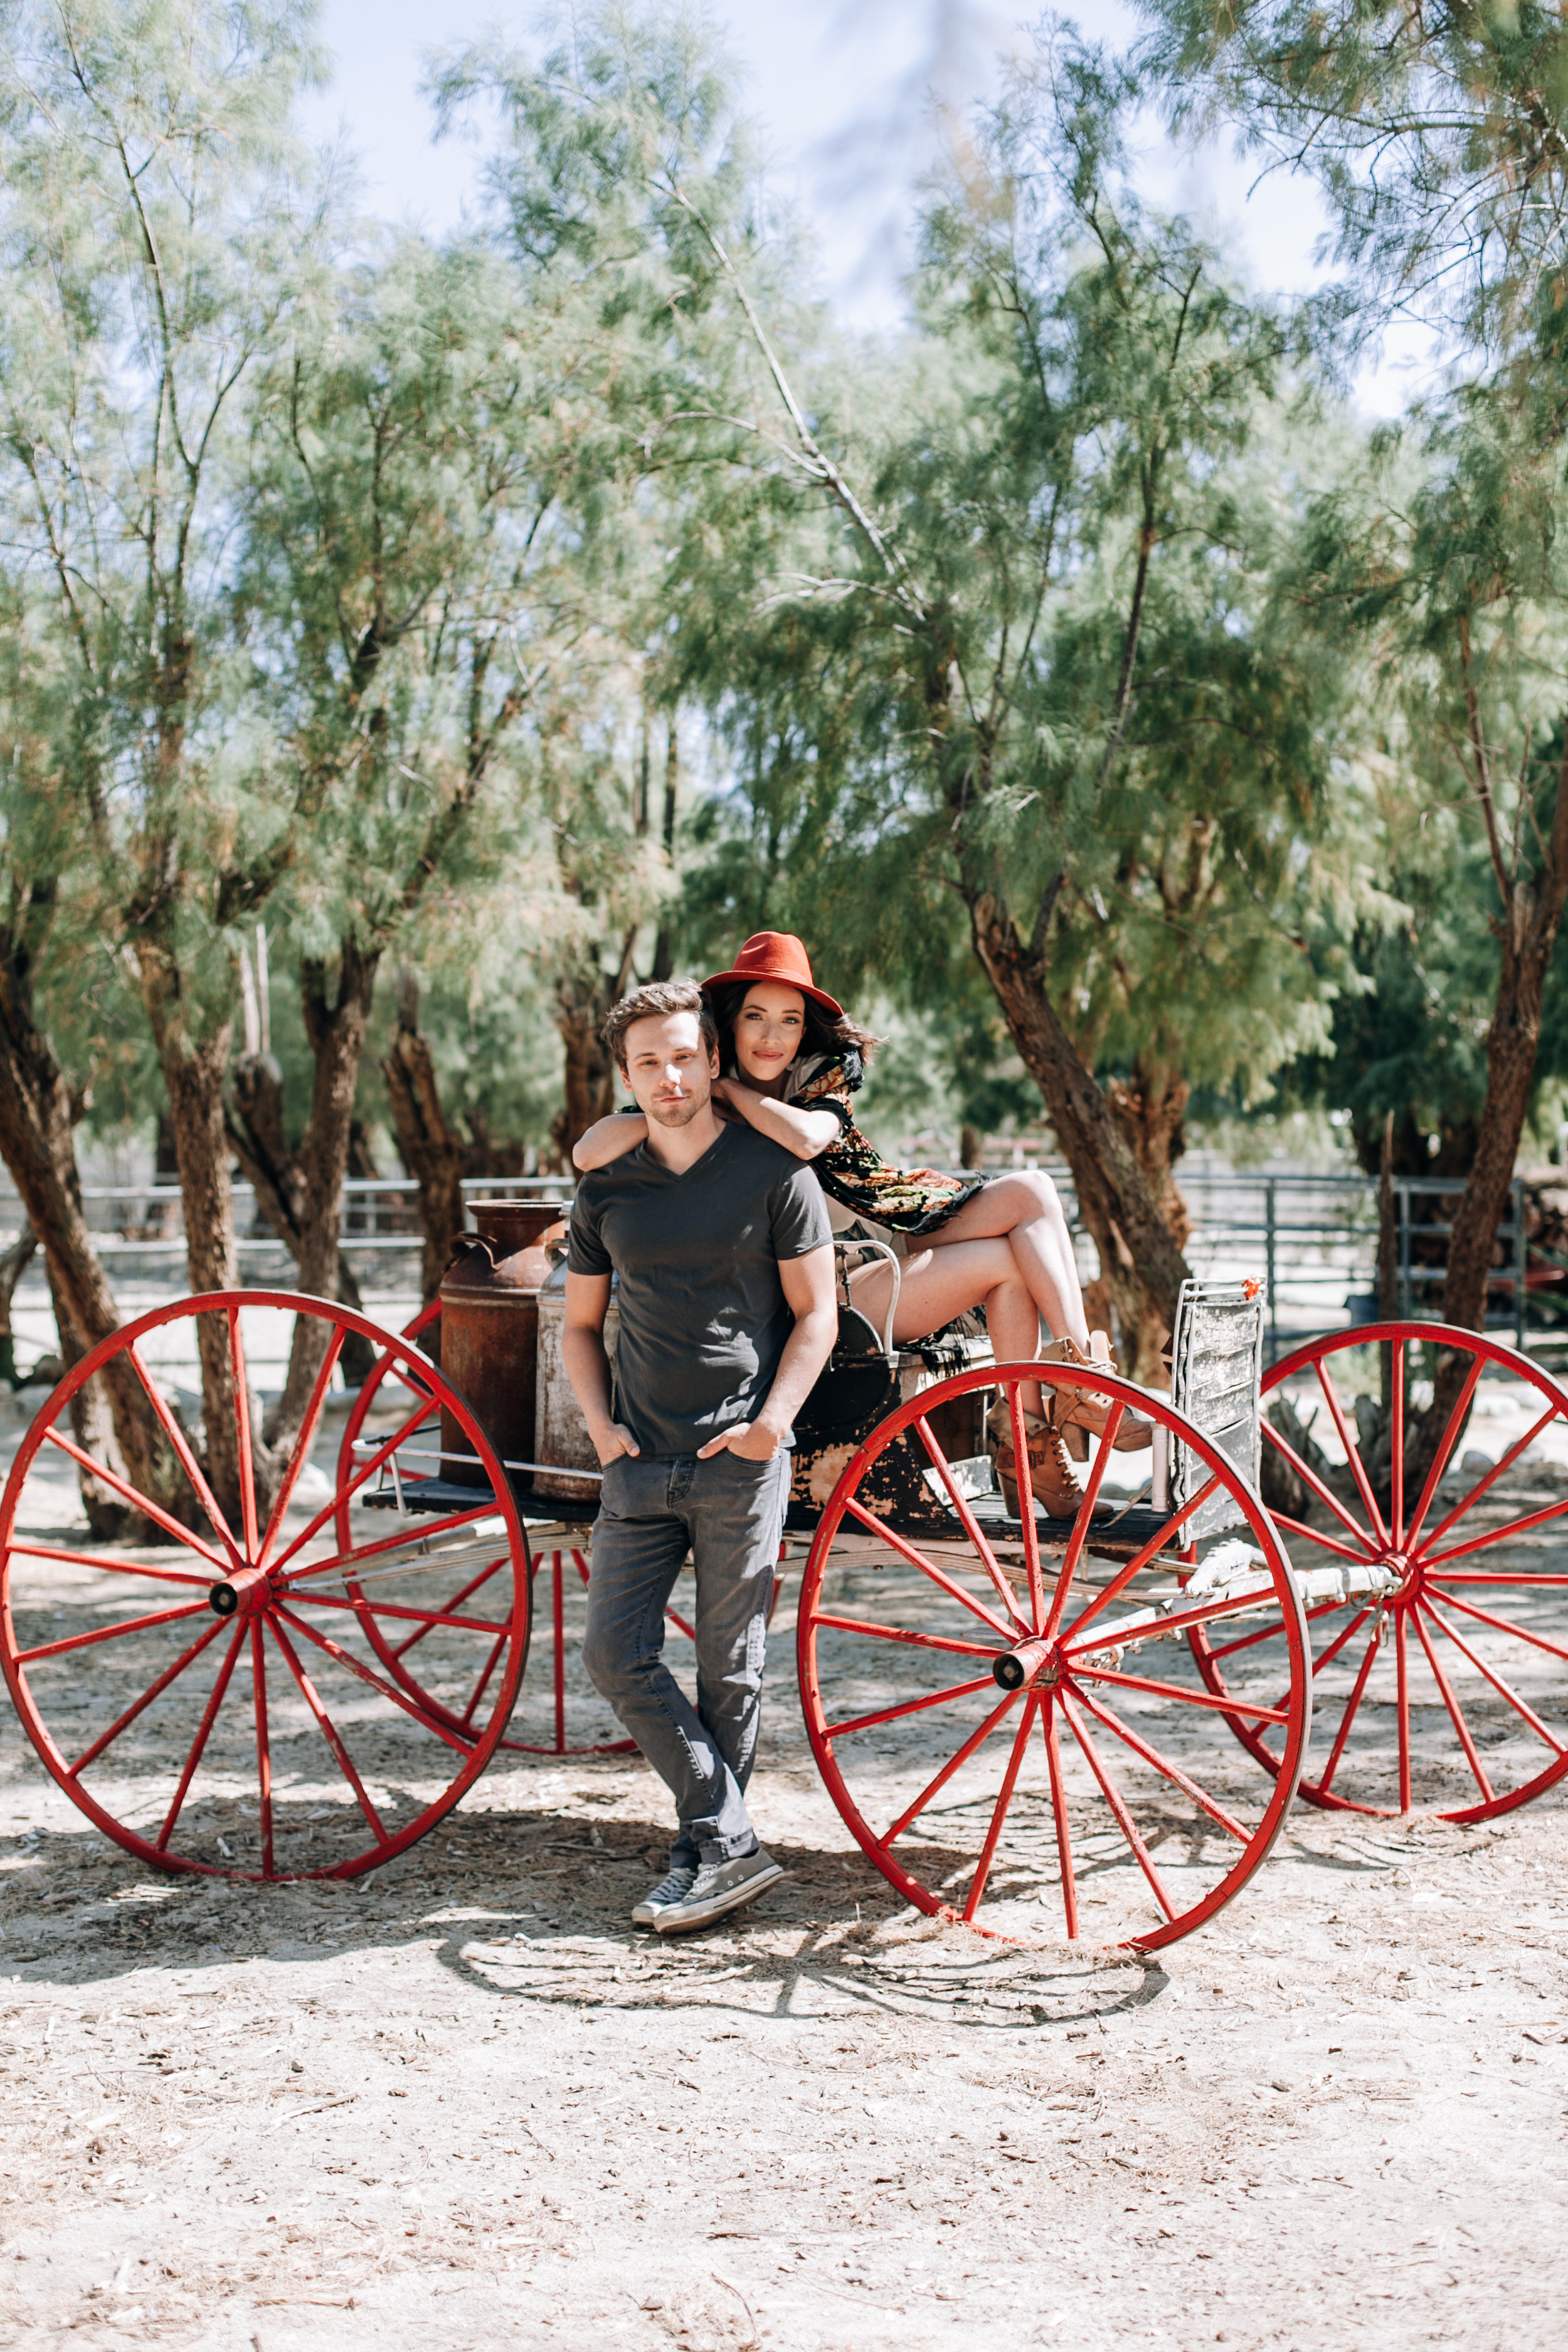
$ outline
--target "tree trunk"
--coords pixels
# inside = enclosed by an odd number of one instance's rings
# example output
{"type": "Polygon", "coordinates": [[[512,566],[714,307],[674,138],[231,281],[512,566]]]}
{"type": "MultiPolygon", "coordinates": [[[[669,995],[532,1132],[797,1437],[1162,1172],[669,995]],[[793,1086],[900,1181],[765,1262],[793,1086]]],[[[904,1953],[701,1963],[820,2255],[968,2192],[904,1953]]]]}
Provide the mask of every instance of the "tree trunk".
{"type": "MultiPolygon", "coordinates": [[[[1112,1080],[1104,1090],[1109,1104],[1128,1138],[1152,1201],[1175,1246],[1183,1251],[1192,1230],[1192,1219],[1173,1177],[1173,1165],[1184,1150],[1184,1118],[1191,1089],[1182,1074],[1139,1055],[1131,1081],[1112,1080]]],[[[1154,1306],[1144,1290],[1136,1307],[1137,1324],[1129,1330],[1127,1301],[1118,1304],[1118,1324],[1126,1360],[1142,1367],[1133,1376],[1153,1384],[1163,1384],[1164,1351],[1171,1337],[1172,1318],[1154,1306]]]]}
{"type": "Polygon", "coordinates": [[[16,1289],[37,1249],[37,1237],[29,1223],[16,1243],[0,1255],[0,1379],[14,1391],[21,1384],[16,1362],[12,1315],[16,1289]]]}
{"type": "MultiPolygon", "coordinates": [[[[227,1121],[227,1140],[245,1178],[252,1184],[258,1210],[277,1239],[285,1245],[299,1268],[303,1253],[306,1186],[299,1151],[287,1144],[283,1121],[282,1068],[268,1053],[242,1055],[235,1066],[233,1105],[227,1121]]],[[[372,1343],[351,1332],[339,1353],[345,1381],[352,1384],[362,1382],[374,1367],[375,1352],[372,1343]]],[[[340,1255],[335,1296],[339,1303],[361,1314],[364,1304],[352,1269],[340,1255]]],[[[358,1121],[350,1119],[349,1174],[375,1174],[358,1121]]]]}
{"type": "MultiPolygon", "coordinates": [[[[188,1276],[194,1295],[237,1288],[237,1261],[223,1087],[232,1037],[231,1019],[209,1026],[190,1019],[182,973],[161,943],[146,941],[138,950],[143,994],[166,1087],[180,1174],[188,1276]]],[[[205,1468],[211,1487],[237,1536],[243,1526],[236,1391],[228,1331],[223,1319],[207,1314],[197,1318],[196,1339],[202,1375],[205,1468]]],[[[271,1488],[254,1396],[249,1410],[258,1514],[264,1520],[271,1488]]]]}
{"type": "Polygon", "coordinates": [[[552,1139],[563,1167],[570,1167],[572,1149],[588,1129],[614,1108],[617,1074],[614,1059],[600,1037],[604,1024],[621,992],[597,967],[562,974],[556,983],[556,1025],[564,1045],[563,1108],[552,1122],[552,1139]]]}
{"type": "Polygon", "coordinates": [[[1167,1330],[1173,1327],[1178,1294],[1190,1271],[1123,1123],[1079,1055],[1048,999],[1044,955],[1025,946],[1009,914],[989,892],[968,895],[974,946],[1022,1059],[1039,1087],[1055,1132],[1072,1173],[1082,1215],[1096,1243],[1115,1310],[1126,1375],[1152,1385],[1164,1381],[1163,1364],[1146,1361],[1142,1351],[1157,1318],[1167,1330]]]}
{"type": "Polygon", "coordinates": [[[1550,924],[1531,925],[1522,941],[1505,936],[1496,1008],[1488,1036],[1488,1085],[1476,1156],[1450,1229],[1443,1309],[1445,1320],[1468,1328],[1483,1330],[1498,1227],[1506,1213],[1521,1139],[1529,1107],[1539,1045],[1543,986],[1556,936],[1563,895],[1558,889],[1550,924]]]}
{"type": "MultiPolygon", "coordinates": [[[[73,1106],[69,1088],[32,1013],[32,950],[23,938],[8,927],[0,930],[0,1150],[26,1215],[43,1248],[59,1336],[61,1359],[68,1366],[119,1328],[121,1318],[110,1285],[94,1251],[84,1214],[73,1140],[73,1106]]],[[[103,1398],[84,1401],[82,1413],[108,1418],[120,1464],[132,1485],[179,1517],[194,1517],[195,1505],[133,1369],[122,1355],[99,1377],[103,1398]]],[[[113,1501],[83,1475],[83,1500],[95,1532],[133,1542],[154,1535],[153,1524],[113,1501]]]]}
{"type": "MultiPolygon", "coordinates": [[[[301,1176],[300,1273],[301,1289],[310,1296],[339,1299],[345,1272],[340,1252],[343,1184],[348,1161],[358,1074],[374,998],[380,954],[363,952],[351,938],[341,944],[336,992],[329,996],[325,966],[309,960],[301,965],[301,997],[314,1066],[311,1108],[298,1158],[301,1176]]],[[[283,1395],[268,1419],[267,1442],[287,1447],[299,1430],[326,1349],[327,1328],[317,1319],[298,1318],[283,1395]]]]}
{"type": "Polygon", "coordinates": [[[434,1298],[451,1255],[453,1242],[464,1227],[461,1141],[446,1121],[430,1048],[417,1028],[417,997],[406,976],[399,987],[399,1024],[389,1053],[381,1066],[388,1091],[395,1137],[405,1168],[416,1181],[423,1234],[422,1294],[426,1304],[434,1298]]]}

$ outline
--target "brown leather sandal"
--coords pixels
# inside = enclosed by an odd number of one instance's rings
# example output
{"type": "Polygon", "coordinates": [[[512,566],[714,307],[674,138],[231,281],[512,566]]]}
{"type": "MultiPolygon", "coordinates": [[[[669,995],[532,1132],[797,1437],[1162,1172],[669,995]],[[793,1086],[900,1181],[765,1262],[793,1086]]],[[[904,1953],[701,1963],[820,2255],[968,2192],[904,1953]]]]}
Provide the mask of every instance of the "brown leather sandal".
{"type": "MultiPolygon", "coordinates": [[[[1026,1412],[1023,1417],[1031,1491],[1052,1519],[1074,1520],[1084,1500],[1083,1491],[1075,1475],[1059,1431],[1045,1417],[1026,1412]]],[[[987,1430],[995,1473],[1009,1516],[1020,1517],[1016,1456],[1011,1417],[1005,1402],[994,1403],[987,1417],[987,1430]]]]}
{"type": "MultiPolygon", "coordinates": [[[[1050,1390],[1052,1423],[1060,1431],[1099,1435],[1106,1429],[1113,1408],[1110,1402],[1089,1392],[1066,1388],[1050,1390]]],[[[1089,1352],[1086,1355],[1070,1338],[1062,1338],[1042,1351],[1040,1360],[1116,1370],[1107,1335],[1102,1331],[1091,1331],[1089,1352]]],[[[1114,1443],[1114,1451],[1142,1451],[1152,1443],[1152,1423],[1131,1411],[1124,1412],[1114,1443]]],[[[1079,1454],[1079,1439],[1068,1441],[1076,1458],[1087,1458],[1087,1447],[1079,1454]]]]}

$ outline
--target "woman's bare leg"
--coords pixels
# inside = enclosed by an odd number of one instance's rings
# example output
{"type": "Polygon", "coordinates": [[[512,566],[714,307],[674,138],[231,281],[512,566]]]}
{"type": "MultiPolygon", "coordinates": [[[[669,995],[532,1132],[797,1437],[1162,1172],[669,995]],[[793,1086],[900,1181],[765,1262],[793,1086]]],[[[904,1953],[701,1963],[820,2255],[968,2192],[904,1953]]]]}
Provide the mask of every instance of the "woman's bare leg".
{"type": "Polygon", "coordinates": [[[984,1239],[1005,1237],[1011,1246],[1016,1268],[1054,1338],[1070,1337],[1087,1354],[1089,1332],[1072,1242],[1056,1187],[1049,1178],[1035,1171],[1021,1171],[993,1178],[929,1240],[939,1259],[952,1249],[984,1239]]]}
{"type": "MultiPolygon", "coordinates": [[[[913,1252],[900,1265],[901,1280],[892,1337],[900,1342],[924,1338],[973,1307],[984,1305],[988,1332],[997,1363],[1034,1360],[1039,1350],[1039,1311],[1005,1237],[994,1237],[913,1252]]],[[[885,1260],[879,1260],[849,1276],[851,1300],[879,1332],[883,1328],[892,1276],[885,1260]]],[[[1031,1383],[1022,1391],[1026,1411],[1043,1412],[1037,1384],[1031,1383]]]]}

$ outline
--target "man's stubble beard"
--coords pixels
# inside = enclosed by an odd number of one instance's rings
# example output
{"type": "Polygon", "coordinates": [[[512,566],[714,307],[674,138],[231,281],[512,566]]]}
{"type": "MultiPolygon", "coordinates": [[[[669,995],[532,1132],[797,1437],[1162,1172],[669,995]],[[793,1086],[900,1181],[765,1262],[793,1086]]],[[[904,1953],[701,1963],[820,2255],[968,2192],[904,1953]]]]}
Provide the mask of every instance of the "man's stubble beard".
{"type": "Polygon", "coordinates": [[[651,1120],[665,1128],[680,1129],[688,1125],[710,1100],[710,1091],[700,1098],[694,1096],[681,1102],[646,1106],[646,1114],[651,1120]]]}

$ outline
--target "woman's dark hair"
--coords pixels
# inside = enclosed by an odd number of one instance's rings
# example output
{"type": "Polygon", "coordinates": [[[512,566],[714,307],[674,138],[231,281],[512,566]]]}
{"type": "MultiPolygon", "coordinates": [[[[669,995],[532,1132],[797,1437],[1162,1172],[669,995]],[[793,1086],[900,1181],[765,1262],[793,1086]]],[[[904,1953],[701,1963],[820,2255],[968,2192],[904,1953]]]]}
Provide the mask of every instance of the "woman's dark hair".
{"type": "MultiPolygon", "coordinates": [[[[851,1051],[863,1065],[869,1062],[880,1041],[865,1027],[845,1014],[835,1020],[813,998],[802,992],[804,1009],[802,1041],[796,1059],[816,1055],[831,1056],[851,1051]]],[[[718,1026],[721,1069],[727,1069],[734,1061],[734,1026],[752,982],[742,981],[708,992],[718,1026]]]]}

